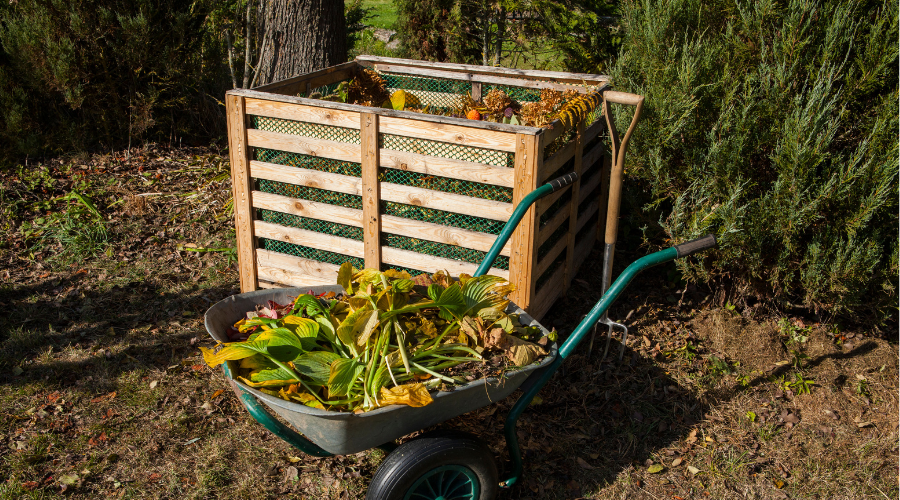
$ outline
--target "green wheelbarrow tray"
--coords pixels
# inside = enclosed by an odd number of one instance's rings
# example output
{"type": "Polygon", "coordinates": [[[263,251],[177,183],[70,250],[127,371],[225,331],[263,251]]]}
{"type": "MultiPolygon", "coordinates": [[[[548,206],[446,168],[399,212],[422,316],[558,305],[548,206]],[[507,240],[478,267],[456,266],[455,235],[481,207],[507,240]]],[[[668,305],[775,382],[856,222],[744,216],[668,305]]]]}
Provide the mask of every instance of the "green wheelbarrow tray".
{"type": "MultiPolygon", "coordinates": [[[[423,407],[412,407],[404,405],[390,405],[364,413],[334,412],[310,407],[263,393],[233,378],[238,363],[229,360],[224,372],[235,391],[258,421],[267,427],[266,418],[272,417],[250,407],[255,403],[242,393],[252,395],[285,420],[306,438],[328,454],[351,454],[383,445],[403,436],[504,399],[523,384],[531,374],[549,366],[557,356],[557,347],[553,344],[548,355],[539,362],[507,372],[500,378],[479,379],[449,391],[432,392],[433,402],[423,407]]],[[[344,293],[339,285],[260,290],[231,296],[213,305],[205,315],[206,329],[214,339],[220,342],[228,342],[226,331],[249,311],[255,310],[255,305],[264,305],[270,300],[282,304],[292,302],[296,296],[304,293],[319,294],[330,292],[344,293]]],[[[506,312],[519,314],[522,323],[540,328],[545,337],[549,332],[517,306],[511,304],[506,312]]],[[[291,429],[277,428],[276,435],[291,442],[298,436],[290,436],[291,429]]]]}

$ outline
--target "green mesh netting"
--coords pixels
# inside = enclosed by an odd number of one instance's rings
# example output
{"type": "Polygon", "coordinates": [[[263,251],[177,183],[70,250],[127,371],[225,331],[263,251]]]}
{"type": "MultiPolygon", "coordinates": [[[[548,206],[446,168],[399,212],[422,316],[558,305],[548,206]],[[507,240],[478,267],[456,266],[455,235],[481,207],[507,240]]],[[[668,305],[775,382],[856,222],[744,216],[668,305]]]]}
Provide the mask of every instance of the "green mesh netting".
{"type": "Polygon", "coordinates": [[[365,267],[363,259],[309,247],[263,238],[259,238],[261,248],[275,252],[292,255],[320,262],[324,262],[339,265],[349,261],[354,267],[361,269],[365,267]]]}
{"type": "Polygon", "coordinates": [[[491,90],[498,89],[502,91],[511,98],[520,102],[535,102],[540,101],[541,90],[537,89],[530,89],[526,88],[497,85],[485,85],[482,89],[482,95],[487,95],[491,90]]]}
{"type": "Polygon", "coordinates": [[[388,134],[380,134],[380,147],[395,150],[431,156],[461,160],[509,168],[514,168],[514,154],[508,152],[429,140],[388,134]]]}
{"type": "MultiPolygon", "coordinates": [[[[386,233],[382,233],[382,245],[390,247],[414,251],[419,253],[441,257],[475,264],[479,264],[484,260],[486,252],[470,249],[461,246],[451,245],[386,233]]],[[[507,270],[509,269],[509,257],[503,256],[498,256],[491,267],[507,270]]]]}
{"type": "Polygon", "coordinates": [[[460,97],[471,93],[471,83],[466,81],[448,79],[430,78],[384,73],[379,73],[385,80],[388,92],[392,93],[397,90],[404,90],[418,98],[423,107],[428,106],[439,110],[444,113],[452,111],[461,104],[460,97]]]}
{"type": "Polygon", "coordinates": [[[427,272],[410,268],[394,265],[387,264],[383,264],[379,267],[381,271],[385,271],[391,269],[398,271],[404,271],[410,274],[410,276],[415,277],[422,274],[429,274],[427,272]]]}
{"type": "Polygon", "coordinates": [[[259,220],[284,226],[297,228],[341,237],[360,241],[364,241],[364,234],[362,228],[341,224],[333,223],[315,219],[269,210],[259,210],[258,213],[259,220]]]}

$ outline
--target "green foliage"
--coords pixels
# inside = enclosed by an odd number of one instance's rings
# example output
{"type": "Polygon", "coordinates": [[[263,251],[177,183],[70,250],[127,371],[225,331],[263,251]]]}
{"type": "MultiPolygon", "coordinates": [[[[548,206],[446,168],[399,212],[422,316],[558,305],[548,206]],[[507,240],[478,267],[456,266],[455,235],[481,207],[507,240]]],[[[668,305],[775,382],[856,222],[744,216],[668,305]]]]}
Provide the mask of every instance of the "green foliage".
{"type": "Polygon", "coordinates": [[[620,30],[615,18],[617,1],[603,0],[534,0],[529,10],[539,15],[527,22],[527,30],[545,36],[562,55],[561,59],[565,70],[590,73],[605,73],[615,57],[621,43],[620,30]]]}
{"type": "Polygon", "coordinates": [[[483,2],[470,0],[395,0],[395,6],[398,13],[397,31],[401,44],[401,52],[408,58],[432,61],[448,61],[462,63],[477,64],[481,62],[481,32],[476,19],[483,2]]]}
{"type": "Polygon", "coordinates": [[[172,139],[188,134],[198,136],[222,130],[224,121],[216,99],[226,87],[224,58],[220,43],[205,30],[206,15],[211,11],[206,2],[187,3],[170,1],[124,0],[105,0],[100,2],[44,0],[32,2],[2,2],[0,9],[0,142],[7,154],[35,154],[96,146],[113,147],[144,139],[172,139]]]}
{"type": "Polygon", "coordinates": [[[619,89],[647,96],[644,116],[630,148],[629,174],[651,198],[644,208],[659,224],[644,228],[645,237],[664,246],[713,231],[719,235],[721,249],[705,259],[680,262],[686,276],[696,281],[731,280],[739,293],[801,300],[806,305],[835,313],[870,312],[883,315],[896,307],[898,199],[897,101],[898,97],[898,8],[895,2],[833,1],[818,2],[788,1],[677,0],[663,3],[644,0],[622,2],[623,48],[610,75],[619,89]]]}

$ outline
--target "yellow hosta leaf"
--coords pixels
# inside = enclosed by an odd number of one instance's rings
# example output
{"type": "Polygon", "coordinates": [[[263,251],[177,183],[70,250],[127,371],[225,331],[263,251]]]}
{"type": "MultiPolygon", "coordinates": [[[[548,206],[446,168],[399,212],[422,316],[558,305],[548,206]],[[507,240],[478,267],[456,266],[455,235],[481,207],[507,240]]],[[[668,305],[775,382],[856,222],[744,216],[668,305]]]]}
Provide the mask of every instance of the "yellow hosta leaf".
{"type": "Polygon", "coordinates": [[[421,407],[431,403],[433,400],[424,384],[420,383],[414,383],[397,386],[390,389],[384,388],[381,389],[381,405],[399,404],[403,404],[415,407],[421,407]]]}
{"type": "Polygon", "coordinates": [[[204,361],[212,368],[230,360],[237,360],[253,356],[258,351],[239,345],[225,344],[224,348],[217,352],[201,346],[200,349],[203,355],[204,361]]]}
{"type": "Polygon", "coordinates": [[[251,387],[257,388],[266,387],[277,387],[284,386],[292,384],[297,381],[292,379],[282,380],[266,380],[258,382],[254,382],[250,380],[243,377],[238,377],[242,382],[251,387]]]}

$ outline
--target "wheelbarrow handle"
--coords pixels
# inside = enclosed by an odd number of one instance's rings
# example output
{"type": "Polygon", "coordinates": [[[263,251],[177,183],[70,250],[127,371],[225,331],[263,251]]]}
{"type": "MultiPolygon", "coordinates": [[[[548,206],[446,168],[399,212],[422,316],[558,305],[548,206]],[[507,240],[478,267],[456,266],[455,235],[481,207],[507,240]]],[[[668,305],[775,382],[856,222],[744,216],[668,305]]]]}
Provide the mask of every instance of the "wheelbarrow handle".
{"type": "Polygon", "coordinates": [[[539,371],[535,371],[523,385],[526,389],[520,399],[515,403],[506,419],[504,431],[513,465],[512,475],[500,484],[505,488],[514,484],[522,474],[523,466],[516,433],[516,422],[518,418],[534,397],[552,376],[565,358],[569,356],[592,327],[608,309],[637,274],[648,268],[716,246],[716,239],[712,234],[708,236],[644,256],[628,266],[612,284],[606,292],[558,349],[558,355],[548,367],[539,371]],[[537,377],[536,381],[530,378],[537,377]]]}
{"type": "Polygon", "coordinates": [[[511,236],[516,227],[532,204],[542,197],[564,188],[575,182],[578,178],[578,173],[572,172],[547,182],[524,197],[520,203],[516,206],[511,216],[504,226],[474,274],[475,277],[483,275],[488,271],[496,258],[511,236]]]}

